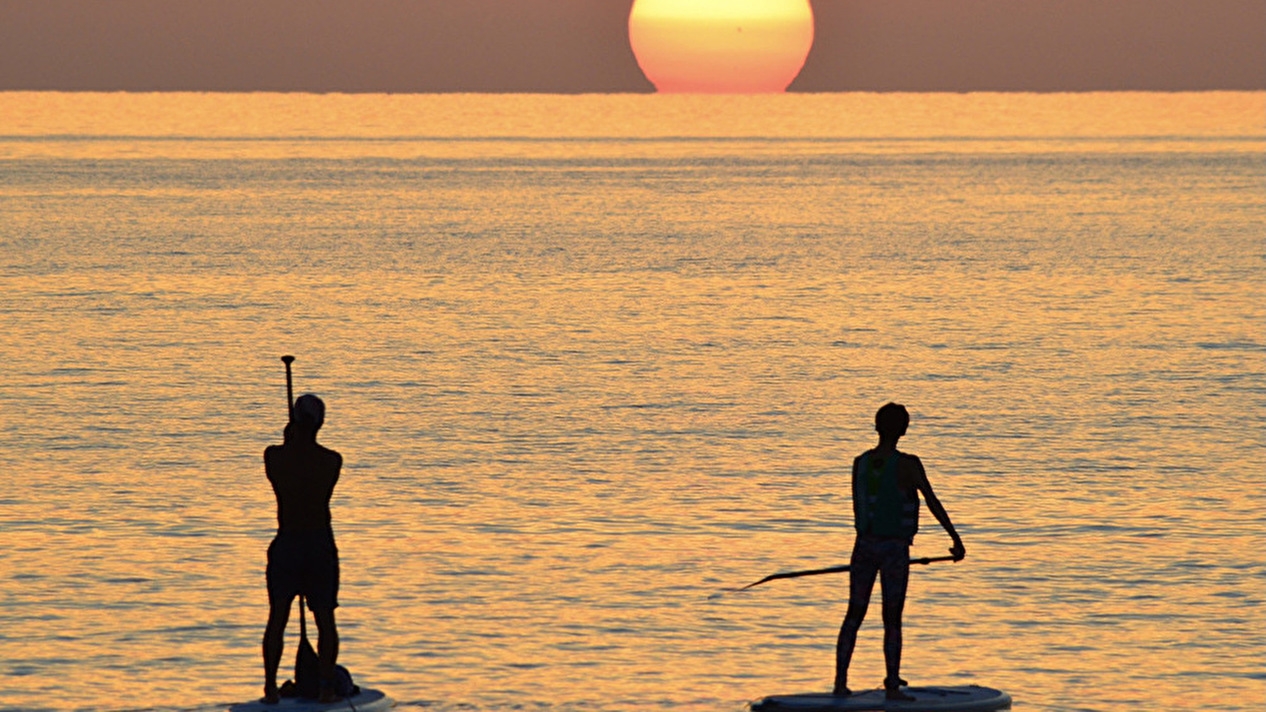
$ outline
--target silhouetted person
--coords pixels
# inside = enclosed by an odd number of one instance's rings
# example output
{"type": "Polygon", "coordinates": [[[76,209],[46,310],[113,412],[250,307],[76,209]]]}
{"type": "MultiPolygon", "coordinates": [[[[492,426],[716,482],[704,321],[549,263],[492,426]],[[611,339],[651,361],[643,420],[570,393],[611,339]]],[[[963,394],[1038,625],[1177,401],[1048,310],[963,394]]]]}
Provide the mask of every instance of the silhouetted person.
{"type": "Polygon", "coordinates": [[[908,428],[909,414],[903,406],[889,402],[876,413],[875,427],[879,435],[879,445],[854,459],[852,475],[854,517],[857,534],[850,561],[850,595],[848,608],[838,636],[834,695],[849,695],[847,676],[859,629],[866,614],[876,575],[881,580],[886,674],[884,685],[888,700],[914,700],[899,689],[906,683],[899,676],[902,643],[901,623],[909,572],[909,550],[918,528],[919,494],[923,494],[929,509],[954,541],[950,552],[957,561],[965,557],[965,548],[947,513],[935,495],[920,461],[916,456],[896,451],[897,442],[908,428]]]}
{"type": "Polygon", "coordinates": [[[268,447],[264,454],[266,473],[277,499],[278,532],[269,547],[266,574],[270,611],[263,642],[263,654],[265,671],[264,702],[279,702],[277,675],[283,648],[284,633],[294,597],[304,595],[317,623],[322,701],[334,701],[334,669],[338,652],[338,639],[334,615],[339,584],[339,565],[332,527],[329,503],[341,470],[342,456],[316,443],[316,435],[323,423],[325,407],[318,397],[307,393],[296,400],[283,444],[268,447]]]}

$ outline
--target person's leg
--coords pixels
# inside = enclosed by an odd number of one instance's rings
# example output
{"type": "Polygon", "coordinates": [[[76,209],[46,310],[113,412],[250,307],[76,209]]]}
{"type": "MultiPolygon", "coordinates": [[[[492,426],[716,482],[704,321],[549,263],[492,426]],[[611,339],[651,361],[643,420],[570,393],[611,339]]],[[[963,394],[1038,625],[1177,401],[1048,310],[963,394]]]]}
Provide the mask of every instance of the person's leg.
{"type": "Polygon", "coordinates": [[[847,686],[848,670],[850,666],[858,632],[866,615],[878,568],[875,561],[864,552],[860,543],[855,544],[850,563],[850,595],[848,607],[837,638],[836,661],[836,670],[833,691],[835,695],[847,695],[852,693],[847,686]]]}
{"type": "Polygon", "coordinates": [[[284,645],[284,634],[293,601],[299,590],[299,584],[294,565],[294,557],[284,536],[279,533],[270,544],[267,551],[265,576],[269,605],[269,616],[262,643],[265,673],[264,696],[263,701],[271,704],[279,702],[277,676],[284,645]]]}
{"type": "Polygon", "coordinates": [[[902,683],[899,675],[902,650],[902,617],[908,584],[909,568],[909,546],[894,546],[886,552],[880,574],[882,603],[882,613],[884,628],[884,651],[887,676],[884,682],[888,699],[907,700],[913,699],[899,690],[902,683]]]}
{"type": "Polygon", "coordinates": [[[284,645],[284,632],[287,624],[293,597],[270,597],[270,610],[262,645],[265,673],[264,696],[263,701],[272,704],[279,702],[280,698],[278,693],[277,676],[284,645]]]}
{"type": "Polygon", "coordinates": [[[321,692],[320,702],[331,702],[339,699],[334,689],[335,676],[334,672],[339,650],[339,641],[333,608],[319,609],[314,608],[313,612],[318,631],[318,655],[320,662],[321,692]]]}
{"type": "Polygon", "coordinates": [[[332,538],[313,548],[311,561],[312,567],[307,578],[308,602],[316,621],[318,632],[318,655],[320,668],[321,688],[320,700],[327,702],[338,699],[335,690],[335,668],[339,651],[339,639],[336,626],[334,611],[338,604],[337,600],[340,575],[338,553],[332,538]]]}

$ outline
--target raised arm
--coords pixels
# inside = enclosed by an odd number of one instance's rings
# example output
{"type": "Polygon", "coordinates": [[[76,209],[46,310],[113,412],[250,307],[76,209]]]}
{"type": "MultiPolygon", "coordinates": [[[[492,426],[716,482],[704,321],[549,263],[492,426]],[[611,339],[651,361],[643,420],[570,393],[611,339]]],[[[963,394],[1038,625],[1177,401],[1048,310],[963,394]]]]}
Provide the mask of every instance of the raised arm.
{"type": "Polygon", "coordinates": [[[929,510],[954,541],[950,551],[957,562],[965,557],[965,547],[948,514],[934,492],[921,461],[916,456],[910,456],[916,467],[916,486],[925,499],[929,510]]]}

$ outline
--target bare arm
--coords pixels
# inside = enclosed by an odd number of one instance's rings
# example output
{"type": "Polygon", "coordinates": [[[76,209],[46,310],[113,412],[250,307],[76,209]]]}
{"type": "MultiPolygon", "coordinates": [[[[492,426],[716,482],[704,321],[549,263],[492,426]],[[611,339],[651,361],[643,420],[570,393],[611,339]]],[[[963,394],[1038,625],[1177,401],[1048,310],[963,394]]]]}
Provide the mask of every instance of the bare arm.
{"type": "Polygon", "coordinates": [[[953,541],[953,545],[950,550],[956,561],[961,560],[965,557],[965,547],[947,512],[935,494],[921,462],[917,457],[910,456],[917,469],[916,480],[916,486],[926,501],[930,511],[936,519],[951,537],[953,541]]]}

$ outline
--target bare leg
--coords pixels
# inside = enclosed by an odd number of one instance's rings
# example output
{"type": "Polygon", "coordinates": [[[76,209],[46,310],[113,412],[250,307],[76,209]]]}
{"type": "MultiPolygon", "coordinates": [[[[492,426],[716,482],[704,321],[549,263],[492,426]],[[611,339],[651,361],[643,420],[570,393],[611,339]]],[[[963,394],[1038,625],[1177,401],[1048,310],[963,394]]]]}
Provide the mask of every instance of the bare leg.
{"type": "Polygon", "coordinates": [[[887,562],[881,573],[882,601],[882,613],[884,628],[884,650],[887,675],[885,680],[886,698],[894,700],[914,700],[899,689],[903,682],[899,675],[902,651],[902,618],[908,583],[909,566],[907,552],[902,562],[887,562]]]}
{"type": "Polygon", "coordinates": [[[335,677],[334,672],[339,650],[339,641],[333,609],[319,611],[313,610],[318,630],[318,654],[320,663],[321,691],[320,702],[332,702],[340,699],[333,687],[335,677]]]}
{"type": "Polygon", "coordinates": [[[270,601],[270,612],[262,644],[265,674],[264,695],[263,702],[274,704],[280,701],[277,684],[277,674],[284,646],[284,632],[287,624],[293,597],[282,604],[270,601]]]}
{"type": "Polygon", "coordinates": [[[833,690],[835,695],[847,695],[851,693],[847,686],[847,676],[855,646],[858,632],[866,615],[877,571],[874,566],[868,566],[862,558],[854,555],[852,559],[850,574],[850,596],[848,608],[837,639],[835,683],[833,690]]]}

